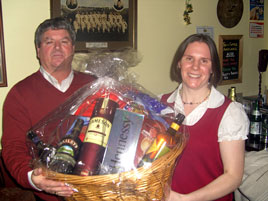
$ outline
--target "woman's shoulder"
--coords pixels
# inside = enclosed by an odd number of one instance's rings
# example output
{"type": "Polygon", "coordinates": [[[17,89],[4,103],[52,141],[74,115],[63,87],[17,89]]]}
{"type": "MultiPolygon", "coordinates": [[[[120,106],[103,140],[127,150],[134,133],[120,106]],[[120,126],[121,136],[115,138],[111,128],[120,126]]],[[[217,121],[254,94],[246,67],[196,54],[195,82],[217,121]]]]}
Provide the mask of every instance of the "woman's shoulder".
{"type": "Polygon", "coordinates": [[[168,98],[170,97],[173,92],[174,91],[164,94],[160,94],[159,97],[162,103],[163,102],[167,102],[168,98]]]}
{"type": "Polygon", "coordinates": [[[228,140],[246,139],[247,137],[248,132],[249,128],[249,120],[247,115],[241,103],[237,102],[231,102],[227,108],[221,122],[221,132],[219,132],[219,138],[221,139],[220,141],[227,139],[228,140]]]}
{"type": "Polygon", "coordinates": [[[244,109],[242,104],[239,102],[235,101],[231,101],[231,102],[227,108],[226,112],[232,117],[243,116],[247,117],[247,115],[244,109]]]}
{"type": "Polygon", "coordinates": [[[162,94],[161,94],[158,96],[162,103],[163,102],[170,103],[174,103],[176,101],[176,97],[178,89],[177,87],[176,89],[168,93],[162,94]]]}

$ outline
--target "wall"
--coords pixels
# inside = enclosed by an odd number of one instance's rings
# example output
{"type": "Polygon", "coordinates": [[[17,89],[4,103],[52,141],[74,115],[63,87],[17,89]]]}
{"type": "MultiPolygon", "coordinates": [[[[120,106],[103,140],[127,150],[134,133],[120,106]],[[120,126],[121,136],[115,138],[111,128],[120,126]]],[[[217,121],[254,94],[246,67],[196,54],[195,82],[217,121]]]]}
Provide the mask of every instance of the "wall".
{"type": "MultiPolygon", "coordinates": [[[[157,0],[147,0],[145,1],[139,1],[138,39],[139,49],[144,56],[142,63],[134,69],[140,76],[140,81],[143,85],[157,94],[172,90],[177,85],[168,80],[170,64],[174,53],[177,47],[184,38],[189,35],[196,32],[196,26],[214,26],[214,39],[217,45],[218,43],[218,35],[243,35],[244,54],[243,59],[243,83],[231,85],[237,87],[237,92],[242,93],[245,95],[253,95],[258,93],[258,80],[257,63],[259,49],[266,48],[268,47],[266,33],[266,39],[255,39],[249,38],[249,0],[244,0],[244,12],[241,20],[238,25],[230,29],[224,28],[219,22],[217,18],[217,1],[203,0],[191,0],[194,12],[190,14],[192,24],[187,26],[184,23],[182,15],[185,7],[184,4],[185,1],[177,0],[169,0],[165,1],[157,0]]],[[[218,89],[226,95],[230,85],[226,85],[224,86],[219,86],[218,89]]],[[[267,9],[268,5],[266,1],[266,20],[267,18],[267,9]]],[[[265,83],[266,76],[265,74],[262,79],[265,83]]]]}
{"type": "MultiPolygon", "coordinates": [[[[218,35],[244,35],[243,78],[243,83],[231,85],[237,87],[237,92],[247,95],[254,95],[258,93],[258,75],[257,71],[258,51],[263,48],[268,48],[268,35],[262,39],[253,39],[248,37],[249,21],[249,0],[244,0],[244,13],[242,19],[236,27],[229,29],[222,27],[217,18],[217,1],[205,0],[191,0],[194,12],[190,14],[192,24],[187,26],[184,23],[182,15],[185,7],[185,1],[181,0],[138,0],[138,49],[143,57],[142,62],[131,70],[137,73],[139,77],[139,82],[146,88],[156,94],[167,92],[172,90],[178,85],[169,79],[169,69],[174,52],[181,41],[187,36],[196,32],[196,26],[214,26],[214,40],[218,45],[218,35]]],[[[45,19],[50,17],[50,5],[49,0],[29,0],[25,1],[17,0],[2,0],[5,47],[8,82],[8,87],[0,88],[0,107],[2,107],[6,94],[14,84],[38,69],[39,65],[36,56],[34,46],[34,32],[39,23],[45,19]]],[[[230,85],[217,87],[220,91],[226,94],[230,85]]],[[[268,5],[266,1],[265,8],[265,21],[268,22],[268,5]]],[[[268,80],[266,72],[263,75],[263,83],[268,80]]],[[[268,31],[266,25],[265,34],[268,31]]],[[[0,122],[2,122],[2,117],[0,117],[0,122]]]]}

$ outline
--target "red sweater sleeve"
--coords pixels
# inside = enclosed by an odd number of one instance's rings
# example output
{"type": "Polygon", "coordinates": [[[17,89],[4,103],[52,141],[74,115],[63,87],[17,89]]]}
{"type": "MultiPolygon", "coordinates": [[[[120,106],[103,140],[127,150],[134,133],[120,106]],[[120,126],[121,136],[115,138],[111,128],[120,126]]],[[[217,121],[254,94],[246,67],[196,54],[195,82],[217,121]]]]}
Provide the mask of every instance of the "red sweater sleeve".
{"type": "Polygon", "coordinates": [[[18,183],[24,187],[29,188],[31,187],[28,181],[27,176],[27,172],[31,170],[30,163],[31,157],[26,149],[26,134],[27,130],[31,127],[31,121],[28,114],[27,109],[23,104],[23,99],[16,89],[17,88],[13,88],[8,95],[5,102],[3,110],[3,128],[2,145],[3,149],[2,151],[4,162],[11,174],[16,180],[18,183]]]}
{"type": "Polygon", "coordinates": [[[32,188],[28,181],[27,173],[31,170],[31,157],[26,144],[26,134],[29,129],[46,115],[62,103],[78,89],[84,85],[94,80],[94,77],[80,73],[75,72],[75,75],[71,85],[67,91],[63,93],[59,91],[43,78],[40,72],[38,71],[17,84],[11,89],[6,98],[3,109],[3,124],[2,147],[2,151],[4,162],[8,170],[19,184],[26,188],[32,188]]]}

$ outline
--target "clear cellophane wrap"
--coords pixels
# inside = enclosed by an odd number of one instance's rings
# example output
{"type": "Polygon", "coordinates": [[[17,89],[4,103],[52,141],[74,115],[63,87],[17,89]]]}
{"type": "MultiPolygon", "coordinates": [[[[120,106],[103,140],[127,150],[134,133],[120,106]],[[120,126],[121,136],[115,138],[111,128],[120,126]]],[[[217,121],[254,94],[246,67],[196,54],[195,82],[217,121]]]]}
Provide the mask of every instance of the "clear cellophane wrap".
{"type": "MultiPolygon", "coordinates": [[[[138,167],[140,161],[158,134],[166,132],[172,121],[174,121],[175,113],[173,107],[160,102],[159,98],[138,84],[136,75],[130,72],[129,68],[135,66],[141,61],[142,57],[137,51],[131,49],[127,49],[119,52],[95,52],[75,55],[73,63],[74,69],[80,71],[94,75],[97,79],[78,90],[55,110],[50,113],[27,132],[34,132],[42,142],[52,150],[47,155],[47,149],[45,154],[40,153],[36,145],[28,139],[28,145],[33,158],[32,164],[34,168],[38,167],[42,167],[50,179],[58,180],[66,182],[74,188],[75,192],[72,198],[65,198],[69,200],[162,200],[166,195],[165,191],[167,186],[169,186],[174,166],[178,160],[187,142],[187,129],[183,125],[177,134],[177,142],[168,153],[153,162],[149,165],[138,167]],[[128,142],[128,149],[121,156],[121,160],[118,168],[114,169],[104,163],[98,165],[99,175],[83,176],[75,175],[71,173],[67,174],[60,173],[50,168],[51,161],[53,161],[59,143],[69,132],[74,123],[78,118],[82,118],[86,119],[84,128],[79,135],[81,142],[85,138],[87,126],[97,99],[102,97],[110,99],[118,103],[120,112],[133,115],[133,123],[137,118],[142,120],[139,124],[134,126],[129,132],[135,131],[135,136],[133,133],[132,141],[128,142]]],[[[108,141],[104,157],[107,156],[109,151],[116,145],[108,141]]]]}

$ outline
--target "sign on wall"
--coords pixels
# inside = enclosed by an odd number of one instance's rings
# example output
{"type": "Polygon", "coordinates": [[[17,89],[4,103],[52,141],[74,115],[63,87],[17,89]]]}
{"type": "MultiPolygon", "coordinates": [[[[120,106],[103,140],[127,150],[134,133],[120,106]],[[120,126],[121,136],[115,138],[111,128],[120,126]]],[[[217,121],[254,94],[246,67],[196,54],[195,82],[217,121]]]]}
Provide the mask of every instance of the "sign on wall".
{"type": "Polygon", "coordinates": [[[222,75],[222,83],[220,84],[226,84],[241,83],[242,81],[242,70],[243,52],[243,48],[242,35],[220,35],[219,38],[219,55],[221,63],[222,75]]]}

